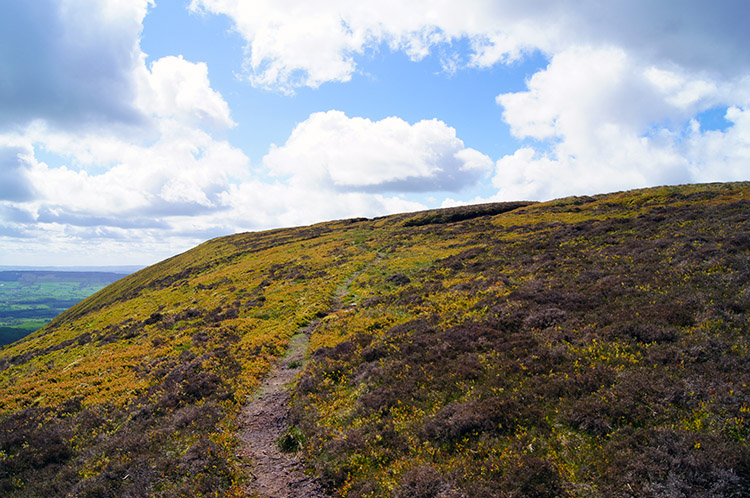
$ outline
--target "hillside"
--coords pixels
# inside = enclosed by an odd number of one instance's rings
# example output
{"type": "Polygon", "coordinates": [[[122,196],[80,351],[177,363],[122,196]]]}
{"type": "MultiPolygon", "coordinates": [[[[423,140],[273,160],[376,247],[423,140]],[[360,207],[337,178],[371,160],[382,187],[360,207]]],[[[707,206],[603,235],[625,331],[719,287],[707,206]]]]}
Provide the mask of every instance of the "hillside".
{"type": "Polygon", "coordinates": [[[334,497],[695,497],[750,495],[750,356],[750,182],[657,188],[540,203],[491,204],[367,219],[356,219],[218,238],[118,281],[68,310],[34,335],[0,349],[0,495],[12,497],[246,496],[257,465],[240,451],[248,436],[241,411],[293,338],[309,337],[309,353],[293,386],[287,432],[279,446],[304,459],[309,473],[334,497]]]}

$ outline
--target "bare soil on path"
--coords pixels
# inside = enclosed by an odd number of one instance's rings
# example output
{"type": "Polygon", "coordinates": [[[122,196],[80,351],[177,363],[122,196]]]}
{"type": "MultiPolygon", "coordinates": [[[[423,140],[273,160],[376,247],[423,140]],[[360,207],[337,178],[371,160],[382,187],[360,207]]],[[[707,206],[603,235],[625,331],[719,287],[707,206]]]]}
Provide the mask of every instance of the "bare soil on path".
{"type": "Polygon", "coordinates": [[[288,421],[290,397],[290,386],[297,374],[302,370],[308,346],[309,334],[314,327],[312,323],[305,331],[292,337],[286,355],[271,370],[256,393],[242,409],[239,420],[242,430],[240,434],[240,454],[248,465],[250,481],[244,489],[249,497],[276,498],[329,498],[314,478],[304,473],[304,466],[296,453],[282,452],[277,442],[288,428],[288,421]]]}
{"type": "MultiPolygon", "coordinates": [[[[238,421],[242,429],[240,433],[240,455],[247,463],[250,482],[244,487],[248,497],[259,498],[330,498],[315,478],[304,473],[304,464],[296,453],[282,452],[277,441],[289,428],[288,424],[291,386],[296,376],[304,368],[310,335],[320,321],[316,319],[291,339],[286,354],[271,370],[255,394],[242,409],[238,421]]],[[[341,283],[334,293],[331,314],[344,308],[343,301],[352,281],[369,267],[383,259],[378,253],[374,260],[341,283]]]]}

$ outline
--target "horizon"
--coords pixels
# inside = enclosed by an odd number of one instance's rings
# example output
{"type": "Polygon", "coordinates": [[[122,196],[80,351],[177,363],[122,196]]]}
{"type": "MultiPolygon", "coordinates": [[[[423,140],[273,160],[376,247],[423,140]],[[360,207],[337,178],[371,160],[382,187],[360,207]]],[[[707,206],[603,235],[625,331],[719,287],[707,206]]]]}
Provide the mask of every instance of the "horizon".
{"type": "Polygon", "coordinates": [[[331,1],[320,4],[197,0],[114,0],[94,6],[86,0],[8,1],[0,7],[0,62],[7,71],[0,93],[0,266],[149,266],[217,236],[477,203],[529,200],[539,201],[666,185],[750,180],[750,54],[744,2],[618,2],[584,5],[571,1],[524,5],[509,1],[453,4],[331,1]]]}
{"type": "Polygon", "coordinates": [[[23,272],[93,272],[116,273],[120,273],[124,275],[131,274],[146,267],[138,265],[106,265],[84,266],[39,266],[17,265],[0,265],[0,272],[12,272],[16,271],[23,272]]]}

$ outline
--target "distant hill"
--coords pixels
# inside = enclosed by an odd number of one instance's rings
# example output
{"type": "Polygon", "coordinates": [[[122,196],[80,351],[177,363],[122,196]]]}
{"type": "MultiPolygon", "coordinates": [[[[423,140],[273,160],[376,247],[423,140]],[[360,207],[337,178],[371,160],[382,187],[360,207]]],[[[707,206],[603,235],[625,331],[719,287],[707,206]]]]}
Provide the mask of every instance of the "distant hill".
{"type": "Polygon", "coordinates": [[[130,274],[142,269],[143,266],[126,265],[104,266],[16,266],[0,265],[0,271],[25,271],[48,272],[86,272],[109,273],[114,273],[122,275],[130,274]]]}
{"type": "Polygon", "coordinates": [[[535,203],[489,204],[365,219],[355,219],[218,238],[121,279],[67,310],[38,332],[0,350],[0,495],[12,497],[55,496],[249,496],[262,466],[245,449],[254,436],[242,408],[288,388],[292,397],[274,419],[287,425],[278,447],[298,457],[312,477],[331,497],[669,497],[750,496],[750,182],[664,187],[535,203]],[[290,388],[264,382],[272,366],[303,369],[290,388]],[[307,346],[305,360],[281,360],[293,336],[297,356],[307,346]]]}
{"type": "Polygon", "coordinates": [[[0,271],[0,282],[26,282],[31,283],[54,282],[76,282],[109,284],[123,277],[123,273],[79,271],[19,271],[0,271]]]}

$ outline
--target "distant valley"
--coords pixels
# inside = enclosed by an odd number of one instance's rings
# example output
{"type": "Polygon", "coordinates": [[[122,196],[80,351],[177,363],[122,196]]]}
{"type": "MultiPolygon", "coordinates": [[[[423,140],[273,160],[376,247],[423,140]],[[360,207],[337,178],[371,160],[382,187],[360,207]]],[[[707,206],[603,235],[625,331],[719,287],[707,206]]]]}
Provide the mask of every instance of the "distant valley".
{"type": "Polygon", "coordinates": [[[129,271],[122,272],[100,271],[72,271],[9,269],[13,267],[0,267],[0,345],[11,343],[46,325],[53,318],[77,303],[126,275],[129,271]]]}

